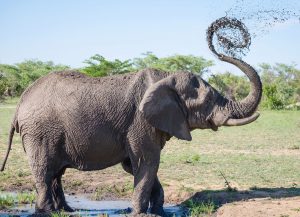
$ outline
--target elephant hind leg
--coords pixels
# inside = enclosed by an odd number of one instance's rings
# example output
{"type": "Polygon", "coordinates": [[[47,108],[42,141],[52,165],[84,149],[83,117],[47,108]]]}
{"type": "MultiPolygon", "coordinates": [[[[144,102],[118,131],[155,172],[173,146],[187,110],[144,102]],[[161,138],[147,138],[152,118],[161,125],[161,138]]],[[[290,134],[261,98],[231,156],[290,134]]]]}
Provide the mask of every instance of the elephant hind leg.
{"type": "Polygon", "coordinates": [[[53,177],[53,167],[52,163],[53,161],[49,158],[48,151],[45,147],[43,143],[42,139],[29,136],[25,135],[23,139],[24,147],[26,147],[26,151],[29,159],[29,163],[32,171],[33,176],[35,180],[35,184],[37,195],[36,203],[35,208],[36,213],[48,213],[54,211],[55,209],[53,201],[53,197],[51,188],[53,177]]]}
{"type": "Polygon", "coordinates": [[[50,180],[44,181],[40,180],[42,181],[36,182],[37,198],[35,206],[35,212],[38,213],[49,213],[56,210],[55,209],[53,202],[51,189],[50,184],[51,186],[51,182],[50,180]]]}
{"type": "Polygon", "coordinates": [[[74,211],[67,203],[65,198],[61,181],[62,176],[64,173],[66,168],[64,168],[60,170],[54,178],[52,182],[52,192],[53,196],[54,204],[56,210],[63,210],[67,212],[74,212],[74,211]]]}
{"type": "MultiPolygon", "coordinates": [[[[28,134],[23,137],[23,142],[29,159],[29,163],[34,177],[37,194],[36,206],[35,207],[36,213],[49,213],[57,210],[54,196],[53,187],[56,186],[61,186],[60,178],[64,171],[59,172],[58,168],[61,168],[61,163],[59,159],[55,158],[57,155],[57,150],[55,150],[51,139],[49,139],[42,137],[36,137],[28,134]],[[56,175],[60,173],[60,177],[56,175]]],[[[55,191],[59,193],[59,190],[55,191]]]]}

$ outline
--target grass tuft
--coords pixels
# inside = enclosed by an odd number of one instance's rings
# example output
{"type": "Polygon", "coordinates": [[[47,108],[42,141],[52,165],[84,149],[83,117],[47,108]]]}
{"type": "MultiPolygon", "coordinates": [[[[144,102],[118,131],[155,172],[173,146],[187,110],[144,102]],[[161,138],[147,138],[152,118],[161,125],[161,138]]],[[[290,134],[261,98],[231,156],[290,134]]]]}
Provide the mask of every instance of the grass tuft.
{"type": "Polygon", "coordinates": [[[299,150],[300,149],[300,145],[296,144],[294,144],[288,148],[291,150],[299,150]]]}
{"type": "Polygon", "coordinates": [[[51,217],[67,217],[71,216],[63,211],[59,212],[55,212],[51,213],[51,217]]]}
{"type": "Polygon", "coordinates": [[[35,200],[35,193],[33,192],[22,192],[24,193],[19,193],[15,195],[5,194],[0,195],[0,209],[3,209],[12,207],[18,204],[28,204],[32,205],[35,200]]]}
{"type": "Polygon", "coordinates": [[[21,193],[18,193],[17,196],[17,203],[22,204],[28,204],[32,205],[36,198],[36,196],[34,192],[25,192],[21,193]]]}
{"type": "Polygon", "coordinates": [[[198,154],[194,154],[196,155],[193,155],[186,160],[185,162],[187,163],[194,164],[200,161],[200,155],[198,154]]]}
{"type": "Polygon", "coordinates": [[[237,188],[236,187],[232,187],[231,184],[227,179],[224,174],[220,171],[220,173],[223,178],[225,182],[225,186],[227,191],[230,192],[237,192],[237,188]]]}
{"type": "Polygon", "coordinates": [[[214,203],[210,201],[211,202],[196,202],[192,200],[188,200],[183,204],[188,208],[189,212],[189,216],[192,217],[197,217],[202,215],[203,214],[209,215],[213,214],[214,211],[216,211],[217,207],[214,203]]]}
{"type": "Polygon", "coordinates": [[[13,196],[9,195],[0,195],[0,209],[3,209],[13,207],[15,205],[15,201],[13,196]]]}

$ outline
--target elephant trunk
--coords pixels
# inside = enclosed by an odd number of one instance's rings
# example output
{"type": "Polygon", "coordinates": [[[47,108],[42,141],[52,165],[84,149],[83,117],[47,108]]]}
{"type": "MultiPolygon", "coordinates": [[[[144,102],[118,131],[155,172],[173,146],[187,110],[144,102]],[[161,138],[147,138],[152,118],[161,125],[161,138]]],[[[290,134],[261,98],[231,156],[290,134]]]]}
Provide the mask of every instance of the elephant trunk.
{"type": "Polygon", "coordinates": [[[259,115],[258,113],[254,113],[257,108],[262,96],[262,84],[260,78],[257,73],[255,69],[243,61],[238,59],[226,56],[218,57],[223,61],[230,63],[238,67],[242,71],[246,74],[250,81],[251,88],[249,94],[242,100],[237,102],[237,101],[228,100],[228,101],[225,105],[225,109],[230,112],[230,117],[224,125],[230,126],[235,125],[241,125],[249,123],[257,119],[259,115]]]}
{"type": "MultiPolygon", "coordinates": [[[[225,102],[219,110],[224,111],[225,110],[228,115],[228,120],[223,123],[223,125],[230,126],[234,126],[247,124],[257,119],[259,115],[258,113],[254,113],[261,99],[262,93],[262,84],[259,76],[255,69],[251,66],[245,62],[239,59],[232,57],[227,56],[220,54],[216,51],[212,42],[214,34],[218,29],[228,27],[230,27],[241,30],[244,39],[244,43],[236,46],[237,48],[246,47],[250,45],[250,36],[245,26],[239,21],[235,19],[231,19],[224,17],[217,20],[211,24],[207,31],[207,40],[210,50],[222,61],[224,61],[234,65],[240,69],[249,79],[251,84],[251,88],[248,96],[239,102],[227,99],[225,98],[220,101],[225,102]]],[[[225,38],[220,38],[221,42],[225,38]]]]}

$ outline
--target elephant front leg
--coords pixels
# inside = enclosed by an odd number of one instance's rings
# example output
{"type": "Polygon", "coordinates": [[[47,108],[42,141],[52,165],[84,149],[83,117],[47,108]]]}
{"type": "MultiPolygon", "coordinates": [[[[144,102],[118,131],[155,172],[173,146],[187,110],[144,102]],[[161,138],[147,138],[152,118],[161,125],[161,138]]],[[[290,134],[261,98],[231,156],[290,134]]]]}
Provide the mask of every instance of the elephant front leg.
{"type": "Polygon", "coordinates": [[[133,167],[134,183],[133,202],[132,200],[133,211],[133,215],[142,213],[146,213],[149,206],[150,199],[153,185],[155,181],[155,177],[157,176],[158,165],[159,167],[160,149],[156,154],[152,153],[148,153],[147,158],[146,160],[144,156],[140,156],[139,158],[134,158],[137,160],[133,160],[133,167]]]}
{"type": "Polygon", "coordinates": [[[136,215],[134,214],[146,213],[148,208],[151,194],[153,185],[155,181],[156,174],[158,169],[158,163],[152,164],[147,163],[142,160],[141,161],[138,170],[135,174],[134,181],[133,205],[133,214],[136,215]]]}
{"type": "MultiPolygon", "coordinates": [[[[153,215],[154,214],[162,216],[166,216],[166,215],[163,209],[164,199],[164,192],[161,184],[157,176],[156,175],[152,189],[150,199],[150,211],[153,215]]],[[[126,159],[122,162],[122,166],[125,171],[133,175],[133,172],[131,162],[129,158],[127,159],[126,159]]]]}
{"type": "Polygon", "coordinates": [[[164,192],[161,184],[159,181],[158,177],[156,176],[152,189],[150,200],[150,211],[153,215],[154,214],[162,216],[166,216],[166,215],[163,209],[164,199],[164,192]]]}

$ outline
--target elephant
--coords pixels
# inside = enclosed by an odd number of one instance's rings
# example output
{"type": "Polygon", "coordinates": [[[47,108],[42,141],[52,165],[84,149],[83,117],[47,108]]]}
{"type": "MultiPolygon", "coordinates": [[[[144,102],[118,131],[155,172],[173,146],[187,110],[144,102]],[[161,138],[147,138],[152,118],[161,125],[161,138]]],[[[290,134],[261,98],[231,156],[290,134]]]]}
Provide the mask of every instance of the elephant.
{"type": "Polygon", "coordinates": [[[47,213],[58,210],[74,211],[66,202],[61,181],[62,176],[67,168],[75,168],[82,171],[100,170],[121,163],[125,171],[134,176],[134,188],[132,202],[133,214],[146,213],[149,207],[152,214],[163,216],[164,192],[157,175],[160,159],[160,154],[167,141],[172,137],[188,141],[192,140],[191,131],[195,129],[211,129],[215,131],[222,126],[238,126],[251,123],[257,119],[259,115],[256,111],[262,96],[262,85],[259,77],[255,69],[242,60],[232,57],[217,53],[210,39],[210,47],[220,60],[235,65],[248,76],[251,84],[251,89],[247,97],[240,101],[236,101],[225,97],[197,75],[186,72],[180,72],[172,73],[148,68],[135,73],[131,73],[98,78],[93,78],[72,70],[53,72],[37,80],[22,94],[11,125],[7,152],[1,170],[3,171],[11,148],[13,136],[15,131],[20,134],[25,152],[28,156],[30,166],[34,179],[37,192],[36,213],[47,213]]]}

